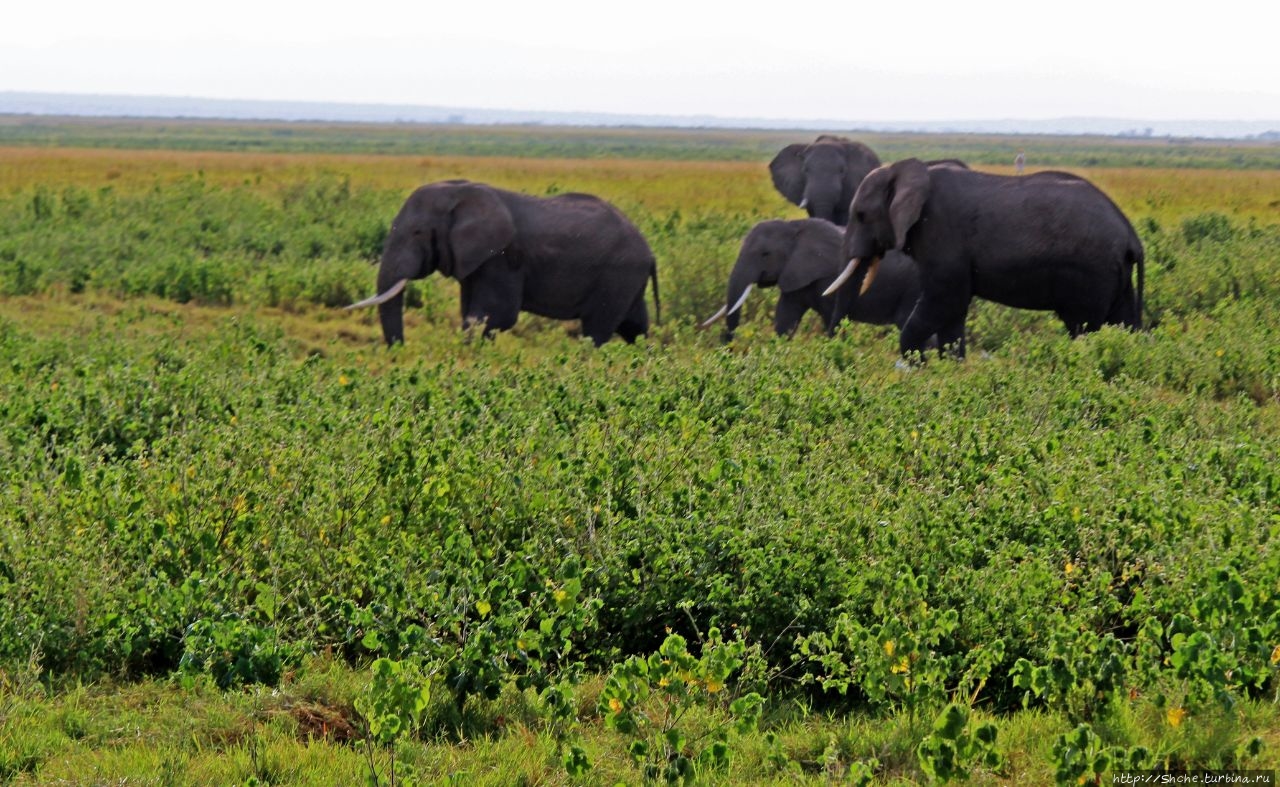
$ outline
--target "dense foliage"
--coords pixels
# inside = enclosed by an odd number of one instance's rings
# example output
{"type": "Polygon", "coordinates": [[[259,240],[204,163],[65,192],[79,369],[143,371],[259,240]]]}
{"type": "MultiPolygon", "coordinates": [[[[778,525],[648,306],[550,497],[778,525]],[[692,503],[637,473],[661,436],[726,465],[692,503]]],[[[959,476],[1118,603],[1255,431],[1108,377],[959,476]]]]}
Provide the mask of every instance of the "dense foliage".
{"type": "MultiPolygon", "coordinates": [[[[971,706],[998,716],[1028,705],[1061,714],[1073,727],[1055,761],[1068,781],[1120,764],[1229,765],[1251,762],[1239,730],[1224,748],[1145,750],[1105,724],[1124,709],[1152,703],[1156,725],[1231,718],[1238,703],[1276,700],[1280,646],[1280,224],[1203,207],[1192,214],[1130,208],[1147,247],[1150,332],[1106,331],[1072,342],[1052,319],[984,305],[972,319],[974,358],[899,373],[889,332],[854,325],[835,339],[773,340],[760,303],[731,348],[692,327],[715,307],[740,237],[781,203],[759,199],[744,208],[676,208],[632,185],[616,196],[652,241],[662,270],[665,320],[648,341],[594,350],[556,325],[534,320],[490,343],[459,336],[452,285],[435,278],[418,286],[408,346],[382,351],[369,315],[338,315],[331,309],[367,293],[382,235],[404,191],[361,183],[359,169],[315,178],[212,183],[198,174],[132,188],[20,185],[0,197],[0,378],[0,670],[14,674],[32,664],[49,680],[205,674],[222,687],[277,682],[321,651],[360,666],[381,658],[383,681],[409,663],[459,711],[517,684],[542,696],[571,774],[588,767],[567,697],[586,673],[611,674],[599,708],[649,776],[676,780],[725,767],[732,736],[754,734],[761,702],[801,696],[821,707],[924,719],[918,772],[942,779],[1003,766],[994,726],[969,720],[971,706]],[[679,720],[688,704],[720,702],[732,721],[693,746],[679,720]],[[302,339],[245,306],[293,309],[330,337],[302,339]],[[222,307],[203,324],[156,298],[222,307]],[[58,304],[69,299],[89,315],[67,322],[58,304]],[[668,716],[643,716],[645,701],[668,709],[668,716]]],[[[403,724],[419,724],[427,688],[390,682],[379,692],[414,698],[403,724]]],[[[402,729],[385,708],[374,717],[388,742],[402,729]]]]}

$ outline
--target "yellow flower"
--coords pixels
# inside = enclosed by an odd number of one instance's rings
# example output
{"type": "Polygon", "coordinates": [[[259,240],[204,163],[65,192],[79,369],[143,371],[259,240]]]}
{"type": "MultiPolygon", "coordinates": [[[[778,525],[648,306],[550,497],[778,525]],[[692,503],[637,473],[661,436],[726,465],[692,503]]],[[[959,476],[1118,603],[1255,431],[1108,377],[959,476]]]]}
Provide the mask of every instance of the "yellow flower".
{"type": "Polygon", "coordinates": [[[1064,567],[1064,573],[1069,576],[1076,570],[1076,566],[1073,561],[1068,560],[1064,567]]]}
{"type": "Polygon", "coordinates": [[[196,474],[196,470],[193,465],[186,468],[186,477],[193,480],[196,474]]]}
{"type": "Polygon", "coordinates": [[[383,516],[380,521],[383,526],[389,525],[391,521],[391,517],[389,514],[383,516]]]}
{"type": "Polygon", "coordinates": [[[906,673],[909,669],[909,657],[903,656],[900,661],[891,668],[891,672],[894,674],[901,674],[906,673]]]}
{"type": "Polygon", "coordinates": [[[895,649],[895,640],[888,640],[883,643],[883,649],[886,656],[891,657],[894,655],[895,649]]]}
{"type": "Polygon", "coordinates": [[[1215,351],[1215,356],[1220,358],[1224,356],[1225,352],[1225,350],[1223,349],[1219,349],[1215,351]]]}
{"type": "Polygon", "coordinates": [[[706,689],[708,693],[713,694],[723,690],[723,684],[717,680],[709,678],[706,682],[706,689]]]}
{"type": "Polygon", "coordinates": [[[1168,709],[1166,716],[1168,722],[1171,726],[1176,728],[1180,726],[1187,714],[1185,708],[1179,707],[1168,709]]]}
{"type": "Polygon", "coordinates": [[[477,610],[482,617],[488,615],[491,610],[491,604],[485,600],[480,600],[476,606],[477,610]]]}
{"type": "Polygon", "coordinates": [[[339,385],[346,386],[350,385],[351,381],[345,374],[339,376],[339,385]]]}
{"type": "Polygon", "coordinates": [[[558,603],[563,602],[567,597],[567,592],[562,589],[558,589],[553,592],[553,596],[554,600],[558,603]]]}
{"type": "Polygon", "coordinates": [[[660,688],[665,688],[669,685],[670,681],[667,677],[663,677],[659,680],[658,684],[660,688]]]}
{"type": "Polygon", "coordinates": [[[1280,664],[1280,645],[1277,645],[1273,650],[1270,657],[1270,664],[1280,664]]]}
{"type": "Polygon", "coordinates": [[[614,697],[609,699],[609,708],[614,713],[620,713],[623,709],[623,702],[616,697],[614,697]]]}

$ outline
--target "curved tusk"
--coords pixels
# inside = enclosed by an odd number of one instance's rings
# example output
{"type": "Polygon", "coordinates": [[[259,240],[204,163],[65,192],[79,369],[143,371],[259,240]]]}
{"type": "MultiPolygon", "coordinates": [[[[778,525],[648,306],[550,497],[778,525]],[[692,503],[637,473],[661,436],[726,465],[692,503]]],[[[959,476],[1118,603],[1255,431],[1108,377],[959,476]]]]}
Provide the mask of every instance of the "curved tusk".
{"type": "Polygon", "coordinates": [[[705,321],[699,326],[702,328],[707,328],[726,315],[728,311],[727,305],[721,307],[719,311],[705,321]]]}
{"type": "Polygon", "coordinates": [[[728,309],[727,314],[734,314],[744,303],[754,287],[754,284],[748,284],[742,294],[734,305],[728,309]]]}
{"type": "Polygon", "coordinates": [[[352,310],[381,304],[391,299],[400,293],[408,283],[409,279],[405,278],[398,281],[383,293],[371,297],[359,302],[344,307],[345,310],[352,310]]]}
{"type": "Polygon", "coordinates": [[[874,257],[869,266],[865,277],[859,291],[859,296],[865,294],[871,286],[877,272],[881,259],[880,257],[874,257]]]}
{"type": "Polygon", "coordinates": [[[838,290],[852,275],[861,262],[859,258],[852,258],[841,273],[822,293],[824,297],[832,294],[838,290]]]}
{"type": "Polygon", "coordinates": [[[807,209],[809,202],[808,198],[804,196],[798,206],[798,207],[802,209],[807,209]]]}

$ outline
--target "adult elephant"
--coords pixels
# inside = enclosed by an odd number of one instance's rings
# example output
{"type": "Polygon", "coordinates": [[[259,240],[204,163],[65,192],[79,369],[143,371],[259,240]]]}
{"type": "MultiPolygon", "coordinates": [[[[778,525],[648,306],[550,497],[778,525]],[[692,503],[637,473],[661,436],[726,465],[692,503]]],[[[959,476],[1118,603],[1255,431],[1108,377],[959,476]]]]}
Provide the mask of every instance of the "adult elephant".
{"type": "Polygon", "coordinates": [[[641,233],[618,209],[594,196],[570,193],[549,198],[533,197],[465,180],[449,180],[420,187],[408,198],[394,220],[384,244],[377,280],[377,295],[353,305],[348,309],[377,305],[385,341],[389,345],[403,341],[403,289],[411,279],[424,278],[436,270],[460,281],[463,328],[482,325],[484,334],[513,327],[521,310],[556,319],[581,319],[583,332],[599,346],[616,334],[629,342],[648,332],[649,320],[644,294],[647,281],[653,281],[655,307],[659,307],[655,258],[641,233]]]}
{"type": "Polygon", "coordinates": [[[1104,193],[1082,178],[1062,172],[1043,172],[1028,176],[998,176],[947,165],[929,166],[915,158],[877,168],[863,181],[854,198],[842,250],[848,264],[827,294],[854,278],[854,291],[865,291],[876,274],[880,257],[893,249],[908,254],[918,265],[922,296],[900,333],[900,350],[905,354],[924,350],[926,340],[936,333],[941,344],[962,358],[964,351],[964,326],[970,302],[975,296],[1018,308],[1055,311],[1073,337],[1111,324],[1140,329],[1144,280],[1144,248],[1126,217],[1104,193]],[[1131,278],[1137,268],[1136,291],[1131,278]]]}
{"type": "Polygon", "coordinates": [[[784,147],[769,164],[773,184],[787,200],[805,209],[810,217],[823,219],[842,226],[848,223],[849,205],[862,179],[881,164],[875,153],[864,144],[837,136],[821,135],[811,144],[796,143],[784,147]]]}
{"type": "Polygon", "coordinates": [[[842,229],[820,218],[789,221],[771,220],[758,223],[745,237],[729,279],[725,305],[702,325],[708,327],[723,317],[726,322],[723,338],[730,341],[739,323],[742,307],[754,286],[779,288],[780,292],[775,313],[774,327],[779,336],[792,336],[804,314],[811,310],[819,314],[828,335],[833,334],[840,321],[846,318],[857,322],[903,326],[920,293],[917,273],[911,261],[897,252],[886,255],[874,286],[861,297],[847,291],[824,297],[822,293],[839,275],[844,259],[841,255],[842,229]]]}

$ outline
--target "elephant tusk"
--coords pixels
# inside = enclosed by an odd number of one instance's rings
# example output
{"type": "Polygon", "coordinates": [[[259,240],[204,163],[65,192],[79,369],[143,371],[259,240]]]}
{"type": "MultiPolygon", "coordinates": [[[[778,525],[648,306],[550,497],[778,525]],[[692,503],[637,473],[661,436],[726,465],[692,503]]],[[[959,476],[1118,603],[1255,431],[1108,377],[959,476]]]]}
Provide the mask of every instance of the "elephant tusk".
{"type": "Polygon", "coordinates": [[[871,286],[877,272],[881,259],[880,257],[875,257],[871,261],[859,292],[859,296],[865,294],[871,286]]]}
{"type": "Polygon", "coordinates": [[[803,209],[807,209],[809,202],[808,198],[804,197],[798,205],[799,208],[803,209]]]}
{"type": "Polygon", "coordinates": [[[727,314],[728,309],[727,305],[722,307],[716,313],[701,324],[700,327],[705,328],[709,327],[727,314]]]}
{"type": "Polygon", "coordinates": [[[748,284],[742,294],[734,305],[728,309],[727,314],[732,314],[741,308],[747,298],[750,294],[755,284],[748,284]]]}
{"type": "Polygon", "coordinates": [[[841,273],[822,293],[824,297],[832,294],[838,290],[853,274],[861,261],[858,257],[850,260],[845,268],[841,273]]]}
{"type": "Polygon", "coordinates": [[[352,310],[381,304],[391,299],[400,293],[408,283],[409,279],[405,278],[398,281],[383,293],[371,297],[359,302],[344,307],[345,310],[352,310]]]}

